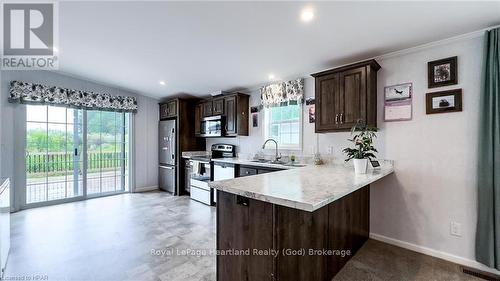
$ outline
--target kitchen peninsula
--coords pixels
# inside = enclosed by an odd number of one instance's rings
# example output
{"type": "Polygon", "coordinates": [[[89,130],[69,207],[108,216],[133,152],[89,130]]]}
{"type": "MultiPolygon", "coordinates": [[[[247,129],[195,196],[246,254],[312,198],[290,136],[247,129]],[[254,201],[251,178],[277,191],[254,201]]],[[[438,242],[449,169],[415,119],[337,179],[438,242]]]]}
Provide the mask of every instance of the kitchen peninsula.
{"type": "Polygon", "coordinates": [[[248,250],[246,255],[218,255],[217,260],[217,280],[330,280],[356,252],[369,237],[369,185],[393,172],[392,162],[384,161],[379,169],[370,170],[367,174],[355,175],[352,167],[342,165],[320,166],[310,166],[251,176],[219,181],[209,182],[210,187],[217,189],[217,249],[222,251],[231,250],[248,250]],[[274,255],[265,253],[279,253],[274,255]]]}

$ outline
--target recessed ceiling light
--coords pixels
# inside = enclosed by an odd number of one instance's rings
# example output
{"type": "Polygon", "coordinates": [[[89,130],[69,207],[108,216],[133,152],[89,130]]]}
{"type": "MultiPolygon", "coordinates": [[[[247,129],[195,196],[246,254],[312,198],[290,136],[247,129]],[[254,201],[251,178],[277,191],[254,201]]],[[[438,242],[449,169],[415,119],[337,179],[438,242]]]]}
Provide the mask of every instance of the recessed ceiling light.
{"type": "Polygon", "coordinates": [[[309,22],[313,20],[314,16],[314,10],[310,7],[305,7],[301,12],[301,13],[300,17],[303,22],[309,22]]]}
{"type": "Polygon", "coordinates": [[[275,79],[275,75],[271,73],[271,74],[268,75],[268,79],[270,80],[274,80],[275,79]]]}
{"type": "Polygon", "coordinates": [[[159,81],[159,84],[163,86],[167,84],[166,83],[165,81],[159,81]]]}

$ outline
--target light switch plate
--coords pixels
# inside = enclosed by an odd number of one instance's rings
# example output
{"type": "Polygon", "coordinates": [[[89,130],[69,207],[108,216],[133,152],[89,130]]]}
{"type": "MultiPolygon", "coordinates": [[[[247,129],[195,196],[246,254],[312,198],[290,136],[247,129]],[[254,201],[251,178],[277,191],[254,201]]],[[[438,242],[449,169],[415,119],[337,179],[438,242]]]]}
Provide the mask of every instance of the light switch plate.
{"type": "Polygon", "coordinates": [[[460,237],[462,236],[461,229],[461,224],[456,222],[453,222],[453,220],[450,224],[450,234],[454,236],[460,237]]]}

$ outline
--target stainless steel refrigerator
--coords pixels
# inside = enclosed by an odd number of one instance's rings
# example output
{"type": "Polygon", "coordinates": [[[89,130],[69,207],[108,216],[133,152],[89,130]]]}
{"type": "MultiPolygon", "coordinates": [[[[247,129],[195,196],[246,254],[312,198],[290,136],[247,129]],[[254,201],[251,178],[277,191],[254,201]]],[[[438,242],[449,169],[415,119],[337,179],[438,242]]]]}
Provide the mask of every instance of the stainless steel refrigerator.
{"type": "Polygon", "coordinates": [[[176,184],[177,167],[176,164],[177,160],[176,143],[176,120],[167,120],[165,121],[159,121],[159,126],[159,188],[170,193],[175,194],[176,184]]]}

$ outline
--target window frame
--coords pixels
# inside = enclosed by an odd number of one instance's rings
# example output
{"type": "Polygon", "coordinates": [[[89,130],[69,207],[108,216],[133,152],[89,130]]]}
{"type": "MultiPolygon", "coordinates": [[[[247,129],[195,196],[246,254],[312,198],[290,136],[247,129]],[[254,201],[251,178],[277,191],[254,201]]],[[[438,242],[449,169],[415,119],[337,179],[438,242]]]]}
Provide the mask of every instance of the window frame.
{"type": "MultiPolygon", "coordinates": [[[[304,110],[303,105],[304,104],[300,103],[296,105],[300,106],[299,107],[299,121],[298,119],[299,127],[299,143],[295,145],[286,144],[282,144],[278,142],[279,149],[297,151],[301,151],[303,143],[303,120],[304,110]]],[[[267,108],[263,108],[264,114],[262,122],[263,122],[263,142],[270,138],[269,129],[270,131],[270,112],[272,107],[267,108]]],[[[265,150],[275,150],[269,146],[268,146],[266,146],[265,150]]],[[[289,105],[285,105],[281,107],[285,107],[289,105]]],[[[282,122],[285,123],[287,122],[282,122]]]]}

